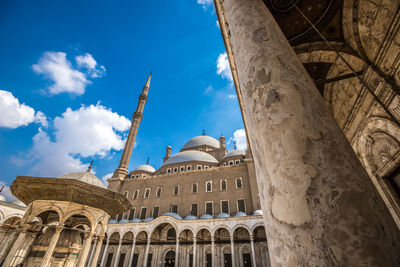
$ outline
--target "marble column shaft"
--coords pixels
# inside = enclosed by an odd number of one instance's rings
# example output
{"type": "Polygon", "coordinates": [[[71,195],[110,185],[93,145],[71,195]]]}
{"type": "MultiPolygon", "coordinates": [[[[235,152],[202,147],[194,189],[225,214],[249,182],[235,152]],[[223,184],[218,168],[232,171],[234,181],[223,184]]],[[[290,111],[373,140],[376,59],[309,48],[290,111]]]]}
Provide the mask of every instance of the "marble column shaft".
{"type": "Polygon", "coordinates": [[[52,237],[43,259],[42,264],[41,266],[44,267],[50,266],[50,261],[55,248],[59,238],[60,234],[63,229],[63,226],[61,225],[55,227],[55,232],[52,237]]]}
{"type": "Polygon", "coordinates": [[[89,253],[90,248],[92,243],[92,238],[94,234],[94,233],[90,232],[92,233],[86,234],[86,236],[84,241],[84,245],[80,254],[80,256],[78,262],[78,267],[84,267],[86,263],[87,257],[89,253]]]}
{"type": "Polygon", "coordinates": [[[256,265],[256,257],[255,252],[254,239],[253,235],[250,235],[251,252],[252,260],[252,266],[255,267],[256,265]]]}
{"type": "Polygon", "coordinates": [[[152,239],[148,238],[146,248],[144,257],[143,266],[145,267],[147,266],[148,256],[150,245],[151,240],[152,239]]]}
{"type": "Polygon", "coordinates": [[[114,263],[114,267],[117,267],[118,266],[118,262],[120,257],[120,252],[122,243],[122,239],[120,239],[119,242],[116,253],[116,257],[114,263]]]}
{"type": "Polygon", "coordinates": [[[98,240],[93,257],[91,260],[90,265],[90,267],[95,267],[97,266],[97,262],[99,257],[103,242],[105,236],[104,235],[100,235],[98,239],[98,240]]]}
{"type": "Polygon", "coordinates": [[[211,256],[212,263],[212,267],[216,267],[215,258],[215,238],[213,237],[211,237],[211,252],[212,258],[211,256]]]}
{"type": "Polygon", "coordinates": [[[100,265],[100,267],[103,267],[104,266],[104,262],[106,257],[109,244],[110,240],[111,239],[107,239],[106,244],[102,257],[100,265]]]}
{"type": "Polygon", "coordinates": [[[232,266],[236,266],[235,261],[236,258],[235,253],[234,238],[233,236],[230,237],[231,249],[231,254],[232,262],[232,266]]]}
{"type": "Polygon", "coordinates": [[[132,264],[134,256],[136,242],[136,238],[134,238],[133,241],[132,245],[131,254],[129,259],[129,263],[128,266],[132,266],[132,264]]]}
{"type": "Polygon", "coordinates": [[[178,266],[179,262],[179,238],[177,238],[176,240],[176,244],[175,259],[175,267],[178,267],[179,265],[178,266]]]}
{"type": "Polygon", "coordinates": [[[195,237],[193,237],[193,265],[191,266],[196,267],[197,260],[196,259],[197,242],[197,238],[195,237]]]}
{"type": "Polygon", "coordinates": [[[91,260],[92,262],[94,252],[96,249],[98,241],[98,238],[96,237],[93,238],[94,241],[90,251],[90,255],[88,261],[87,260],[87,265],[90,266],[91,264],[91,260]]]}
{"type": "Polygon", "coordinates": [[[372,185],[371,181],[313,82],[271,14],[262,0],[215,0],[216,8],[227,50],[247,133],[253,155],[261,204],[263,211],[272,266],[358,266],[362,263],[366,265],[395,266],[400,265],[399,252],[399,234],[389,213],[372,185]]]}

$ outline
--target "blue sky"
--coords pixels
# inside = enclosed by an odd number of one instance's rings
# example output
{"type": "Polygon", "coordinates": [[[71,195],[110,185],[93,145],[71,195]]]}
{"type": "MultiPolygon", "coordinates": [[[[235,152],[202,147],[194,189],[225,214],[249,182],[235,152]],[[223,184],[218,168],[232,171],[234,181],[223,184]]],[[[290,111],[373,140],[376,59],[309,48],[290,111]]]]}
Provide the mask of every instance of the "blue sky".
{"type": "MultiPolygon", "coordinates": [[[[223,42],[217,23],[217,19],[211,0],[139,1],[51,1],[15,1],[0,1],[0,169],[0,183],[9,185],[17,175],[48,176],[57,176],[68,171],[84,170],[92,159],[96,175],[101,178],[114,171],[118,164],[131,117],[136,107],[138,97],[150,71],[153,73],[149,95],[130,164],[131,171],[137,165],[144,164],[149,156],[151,165],[160,168],[167,144],[173,146],[173,153],[177,153],[186,141],[206,130],[206,134],[217,138],[223,133],[227,139],[234,138],[234,132],[244,127],[231,79],[223,42]]],[[[235,134],[239,143],[244,141],[240,131],[235,134]]],[[[232,150],[232,141],[228,148],[232,150]]]]}

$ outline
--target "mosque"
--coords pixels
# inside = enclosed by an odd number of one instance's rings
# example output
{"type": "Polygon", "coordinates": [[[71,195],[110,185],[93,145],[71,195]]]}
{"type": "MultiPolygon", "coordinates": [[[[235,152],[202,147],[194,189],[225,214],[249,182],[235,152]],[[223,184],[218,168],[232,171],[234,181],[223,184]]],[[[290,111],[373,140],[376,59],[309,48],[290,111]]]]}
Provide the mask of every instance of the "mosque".
{"type": "Polygon", "coordinates": [[[0,261],[3,266],[273,266],[400,266],[400,0],[213,0],[226,50],[248,140],[248,151],[226,151],[224,136],[216,138],[204,135],[192,138],[175,154],[168,145],[161,168],[156,169],[146,163],[128,172],[129,162],[150,86],[150,76],[143,89],[119,165],[110,179],[107,189],[91,172],[70,173],[56,178],[18,176],[10,188],[19,201],[10,203],[0,200],[0,261]]]}

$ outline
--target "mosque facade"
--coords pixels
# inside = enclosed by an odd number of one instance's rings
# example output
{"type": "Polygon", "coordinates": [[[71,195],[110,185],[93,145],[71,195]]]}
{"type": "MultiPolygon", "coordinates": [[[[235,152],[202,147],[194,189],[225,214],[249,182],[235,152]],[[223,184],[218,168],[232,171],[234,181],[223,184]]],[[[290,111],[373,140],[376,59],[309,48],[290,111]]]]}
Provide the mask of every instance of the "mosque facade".
{"type": "Polygon", "coordinates": [[[12,193],[20,199],[10,203],[0,201],[1,222],[0,261],[4,266],[101,266],[109,267],[144,266],[269,266],[269,253],[256,182],[253,159],[250,152],[236,149],[227,152],[224,135],[216,139],[204,134],[188,140],[178,153],[172,155],[172,146],[167,146],[162,166],[156,169],[147,163],[128,172],[128,166],[136,136],[143,114],[151,79],[150,75],[139,97],[138,105],[132,119],[132,123],[119,166],[109,180],[107,188],[91,171],[66,174],[56,178],[18,176],[11,186],[12,193]]]}

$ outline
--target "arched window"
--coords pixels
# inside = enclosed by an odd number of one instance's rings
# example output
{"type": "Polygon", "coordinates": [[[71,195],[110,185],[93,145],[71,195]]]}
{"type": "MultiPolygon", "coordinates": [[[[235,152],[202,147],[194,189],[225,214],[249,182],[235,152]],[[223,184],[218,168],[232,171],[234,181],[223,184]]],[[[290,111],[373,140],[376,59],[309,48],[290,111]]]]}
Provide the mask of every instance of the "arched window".
{"type": "Polygon", "coordinates": [[[149,198],[150,194],[150,189],[148,188],[146,188],[144,196],[144,198],[149,198]]]}
{"type": "Polygon", "coordinates": [[[243,186],[242,182],[242,178],[236,178],[236,187],[237,189],[241,189],[243,186]]]}
{"type": "Polygon", "coordinates": [[[159,186],[159,188],[157,188],[156,195],[157,198],[161,197],[162,190],[159,186]]]}
{"type": "Polygon", "coordinates": [[[173,195],[176,196],[179,194],[179,186],[175,186],[174,188],[173,195]]]}
{"type": "Polygon", "coordinates": [[[134,194],[133,200],[134,199],[138,199],[139,191],[140,190],[136,190],[134,194]]]}
{"type": "Polygon", "coordinates": [[[222,181],[221,179],[221,183],[220,187],[221,191],[223,191],[227,190],[227,182],[224,178],[222,181]]]}
{"type": "Polygon", "coordinates": [[[195,183],[193,184],[192,185],[192,193],[197,193],[197,184],[195,183]]]}
{"type": "Polygon", "coordinates": [[[212,183],[213,182],[210,181],[206,182],[206,192],[212,192],[212,183]]]}
{"type": "Polygon", "coordinates": [[[176,239],[176,233],[174,228],[172,228],[168,230],[167,235],[167,240],[176,239]]]}

